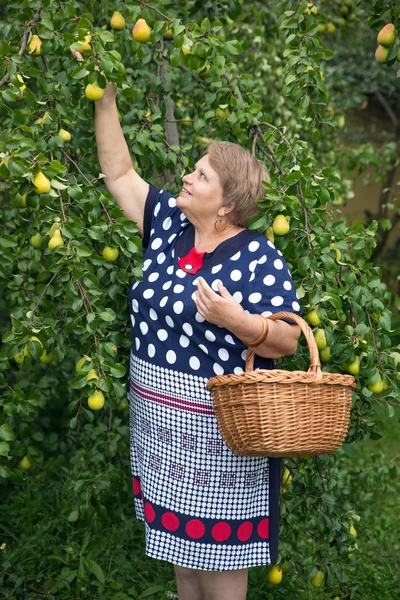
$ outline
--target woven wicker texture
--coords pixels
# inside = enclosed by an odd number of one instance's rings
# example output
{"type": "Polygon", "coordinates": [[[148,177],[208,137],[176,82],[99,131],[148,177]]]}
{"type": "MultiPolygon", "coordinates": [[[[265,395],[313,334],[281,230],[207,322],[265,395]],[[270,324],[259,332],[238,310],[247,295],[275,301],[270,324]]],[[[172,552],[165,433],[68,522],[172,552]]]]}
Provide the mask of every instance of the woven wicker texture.
{"type": "Polygon", "coordinates": [[[307,342],[311,358],[308,372],[276,370],[254,370],[254,353],[249,347],[247,355],[245,373],[217,376],[210,379],[206,386],[211,394],[218,424],[222,437],[229,448],[237,455],[280,457],[308,456],[334,452],[343,444],[348,428],[352,402],[350,397],[355,386],[354,376],[322,372],[318,351],[312,331],[308,325],[300,316],[287,312],[281,312],[270,316],[269,320],[290,319],[299,324],[307,342]]]}

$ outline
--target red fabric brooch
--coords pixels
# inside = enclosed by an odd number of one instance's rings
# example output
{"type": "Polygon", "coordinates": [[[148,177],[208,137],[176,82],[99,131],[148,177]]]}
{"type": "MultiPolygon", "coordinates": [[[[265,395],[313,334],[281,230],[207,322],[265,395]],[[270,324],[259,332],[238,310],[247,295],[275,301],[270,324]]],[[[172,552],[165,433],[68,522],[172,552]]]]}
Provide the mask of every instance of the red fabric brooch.
{"type": "Polygon", "coordinates": [[[178,259],[178,264],[181,269],[185,272],[191,274],[195,274],[203,265],[204,260],[203,259],[206,252],[199,252],[193,247],[190,251],[185,257],[178,259]]]}

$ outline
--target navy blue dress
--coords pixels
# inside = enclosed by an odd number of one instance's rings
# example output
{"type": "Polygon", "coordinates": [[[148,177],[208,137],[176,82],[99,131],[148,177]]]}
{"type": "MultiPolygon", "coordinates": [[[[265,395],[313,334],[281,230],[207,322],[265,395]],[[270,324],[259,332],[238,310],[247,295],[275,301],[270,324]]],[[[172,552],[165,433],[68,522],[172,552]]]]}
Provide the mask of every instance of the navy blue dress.
{"type": "MultiPolygon", "coordinates": [[[[212,252],[204,255],[204,264],[196,274],[187,273],[179,267],[178,260],[186,256],[194,245],[194,228],[177,206],[175,198],[165,191],[150,187],[145,210],[143,243],[146,248],[142,281],[133,283],[129,295],[129,307],[132,324],[132,344],[128,392],[131,429],[131,465],[136,514],[146,525],[146,555],[185,567],[213,571],[240,569],[272,563],[277,559],[279,498],[281,460],[261,457],[243,457],[234,455],[226,446],[218,430],[210,393],[205,388],[208,379],[218,374],[240,373],[244,371],[247,347],[227,329],[206,321],[197,311],[193,296],[196,291],[196,278],[201,275],[216,292],[219,280],[247,312],[267,315],[284,310],[300,314],[300,307],[291,277],[281,252],[262,234],[246,230],[223,242],[212,252]]],[[[255,368],[274,368],[274,360],[256,356],[255,368]]]]}

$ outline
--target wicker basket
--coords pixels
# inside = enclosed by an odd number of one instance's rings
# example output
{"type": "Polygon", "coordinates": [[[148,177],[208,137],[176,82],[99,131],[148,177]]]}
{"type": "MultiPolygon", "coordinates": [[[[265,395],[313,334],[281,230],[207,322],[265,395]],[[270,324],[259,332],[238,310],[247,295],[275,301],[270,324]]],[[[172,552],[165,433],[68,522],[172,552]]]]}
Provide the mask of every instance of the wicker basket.
{"type": "Polygon", "coordinates": [[[355,378],[350,375],[335,374],[322,372],[318,351],[312,331],[306,322],[297,315],[287,312],[282,312],[269,316],[271,320],[290,319],[299,324],[306,338],[311,358],[309,372],[277,370],[254,370],[254,353],[249,347],[247,355],[245,373],[216,376],[208,380],[206,387],[211,393],[215,412],[220,432],[226,444],[235,454],[249,456],[288,457],[333,453],[343,444],[348,429],[352,399],[352,391],[355,387],[355,378]]]}

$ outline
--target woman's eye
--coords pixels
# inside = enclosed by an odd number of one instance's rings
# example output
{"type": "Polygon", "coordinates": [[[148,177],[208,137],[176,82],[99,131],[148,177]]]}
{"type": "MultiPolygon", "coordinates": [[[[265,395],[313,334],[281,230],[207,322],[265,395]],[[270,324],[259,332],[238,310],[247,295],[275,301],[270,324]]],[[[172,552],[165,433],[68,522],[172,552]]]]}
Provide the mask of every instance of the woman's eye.
{"type": "Polygon", "coordinates": [[[200,177],[205,177],[205,174],[202,172],[200,172],[200,177]]]}

